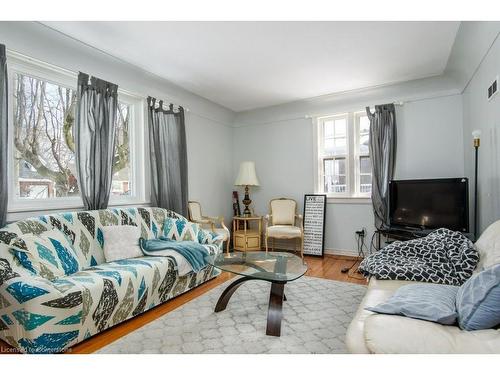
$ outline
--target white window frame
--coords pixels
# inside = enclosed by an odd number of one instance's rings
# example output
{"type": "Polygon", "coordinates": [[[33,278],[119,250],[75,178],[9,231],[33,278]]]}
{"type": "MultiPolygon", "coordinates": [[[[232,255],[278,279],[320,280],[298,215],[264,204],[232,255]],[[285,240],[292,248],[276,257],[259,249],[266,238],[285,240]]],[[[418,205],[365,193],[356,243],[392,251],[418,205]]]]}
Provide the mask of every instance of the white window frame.
{"type": "MultiPolygon", "coordinates": [[[[145,190],[145,185],[144,128],[144,115],[145,107],[143,99],[124,90],[118,89],[118,100],[131,106],[130,143],[130,157],[131,175],[133,187],[133,196],[110,196],[110,206],[147,204],[145,190]]],[[[8,139],[9,144],[8,151],[8,173],[9,179],[8,213],[47,211],[61,209],[83,209],[83,202],[80,196],[68,197],[57,197],[38,199],[23,199],[16,196],[16,180],[14,172],[14,162],[15,148],[13,144],[14,128],[13,108],[14,104],[14,92],[10,90],[8,105],[9,130],[8,139]]],[[[77,73],[13,52],[8,51],[8,73],[9,87],[14,87],[15,74],[25,74],[49,82],[76,90],[77,78],[77,73]]]]}
{"type": "Polygon", "coordinates": [[[360,137],[359,130],[360,123],[359,118],[366,112],[360,111],[349,112],[317,117],[313,119],[314,143],[314,183],[315,193],[320,194],[326,194],[329,203],[349,203],[370,204],[371,200],[370,193],[360,193],[360,166],[359,157],[366,155],[359,152],[360,137]],[[325,193],[324,186],[324,160],[333,158],[324,154],[324,122],[333,119],[346,118],[347,123],[347,134],[346,179],[347,187],[345,193],[325,193]]]}
{"type": "Polygon", "coordinates": [[[361,135],[360,132],[360,118],[367,115],[365,111],[360,111],[353,114],[354,118],[354,150],[353,154],[354,160],[354,174],[356,181],[354,188],[354,197],[369,198],[371,195],[371,193],[365,193],[361,192],[361,177],[360,158],[366,156],[370,156],[369,152],[360,152],[361,135]]]}
{"type": "Polygon", "coordinates": [[[318,146],[319,144],[318,153],[318,159],[319,163],[318,168],[320,186],[317,187],[323,192],[324,192],[325,177],[324,172],[324,166],[325,160],[345,159],[346,167],[346,185],[347,187],[345,192],[337,193],[328,193],[328,196],[335,197],[342,197],[346,198],[351,196],[349,189],[350,183],[350,175],[349,171],[350,165],[349,155],[350,151],[349,136],[349,128],[348,113],[345,113],[328,116],[318,118],[318,146]],[[328,155],[324,153],[325,146],[324,145],[324,122],[331,121],[346,119],[346,155],[328,155]]]}
{"type": "Polygon", "coordinates": [[[140,97],[124,90],[118,89],[118,101],[125,104],[130,105],[131,117],[129,140],[130,154],[129,153],[131,172],[130,176],[133,189],[133,194],[129,196],[110,196],[110,205],[114,206],[127,205],[138,205],[147,204],[145,197],[146,197],[145,183],[146,179],[145,172],[146,168],[145,161],[145,153],[146,151],[144,138],[145,128],[144,100],[140,97]]]}

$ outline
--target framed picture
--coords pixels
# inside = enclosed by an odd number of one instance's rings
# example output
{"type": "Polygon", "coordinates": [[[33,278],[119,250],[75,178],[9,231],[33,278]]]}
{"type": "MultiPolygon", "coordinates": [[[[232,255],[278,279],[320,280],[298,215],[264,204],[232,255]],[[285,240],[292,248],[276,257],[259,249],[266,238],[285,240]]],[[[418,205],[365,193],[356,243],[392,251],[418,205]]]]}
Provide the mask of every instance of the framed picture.
{"type": "Polygon", "coordinates": [[[311,255],[323,257],[324,253],[325,224],[326,214],[326,209],[327,197],[323,194],[306,194],[304,197],[304,211],[303,215],[304,231],[304,255],[311,255]]]}
{"type": "Polygon", "coordinates": [[[241,211],[240,207],[238,191],[233,191],[232,195],[233,207],[233,216],[241,216],[241,211]]]}

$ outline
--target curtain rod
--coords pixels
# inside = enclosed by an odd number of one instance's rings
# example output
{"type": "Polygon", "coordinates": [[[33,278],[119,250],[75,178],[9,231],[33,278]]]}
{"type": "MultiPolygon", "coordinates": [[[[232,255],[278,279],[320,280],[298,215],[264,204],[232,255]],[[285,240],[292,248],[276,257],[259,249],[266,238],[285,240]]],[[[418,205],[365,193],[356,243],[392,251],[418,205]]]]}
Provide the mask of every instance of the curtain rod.
{"type": "MultiPolygon", "coordinates": [[[[6,48],[7,53],[7,57],[22,62],[29,63],[33,63],[42,67],[67,76],[74,77],[76,82],[78,72],[73,71],[54,64],[43,61],[10,49],[6,48]]],[[[118,91],[126,95],[143,99],[148,97],[149,95],[144,94],[124,89],[119,86],[118,91]]],[[[173,103],[175,101],[168,98],[166,100],[172,103],[175,107],[180,107],[181,105],[173,103]]],[[[183,107],[186,112],[191,112],[189,108],[182,106],[183,107]]]]}
{"type": "MultiPolygon", "coordinates": [[[[426,100],[442,98],[460,95],[462,95],[458,92],[454,93],[452,93],[437,95],[433,95],[414,99],[410,99],[405,101],[397,101],[389,102],[397,106],[401,106],[402,108],[405,104],[417,102],[426,100]]],[[[330,116],[331,112],[326,114],[307,114],[304,116],[306,119],[319,117],[330,116]]],[[[294,118],[290,120],[299,119],[301,118],[294,118]]]]}
{"type": "MultiPolygon", "coordinates": [[[[303,117],[307,119],[308,119],[320,117],[325,117],[333,115],[331,113],[329,114],[307,114],[303,117]]],[[[392,101],[394,102],[390,102],[390,104],[394,104],[396,106],[404,106],[405,102],[401,101],[392,101]]],[[[362,110],[358,112],[365,112],[362,110]]],[[[296,118],[294,119],[298,119],[300,118],[296,118]]],[[[356,111],[357,114],[358,111],[356,111]]],[[[342,113],[344,112],[339,112],[342,113]]]]}

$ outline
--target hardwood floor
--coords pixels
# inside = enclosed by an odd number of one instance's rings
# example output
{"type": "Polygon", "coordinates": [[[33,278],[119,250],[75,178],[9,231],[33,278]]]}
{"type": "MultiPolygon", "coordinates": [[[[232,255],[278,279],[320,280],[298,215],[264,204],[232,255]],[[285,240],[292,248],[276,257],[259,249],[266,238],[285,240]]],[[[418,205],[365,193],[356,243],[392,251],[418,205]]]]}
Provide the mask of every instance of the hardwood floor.
{"type": "Polygon", "coordinates": [[[353,257],[343,256],[325,255],[323,258],[319,257],[305,256],[306,262],[309,268],[306,274],[308,276],[328,279],[346,282],[350,282],[363,285],[367,284],[366,280],[362,275],[357,273],[357,267],[361,260],[353,257]],[[343,268],[350,268],[349,273],[342,273],[343,268]]]}
{"type": "MultiPolygon", "coordinates": [[[[94,352],[116,340],[169,312],[196,298],[232,278],[235,275],[225,272],[216,278],[163,304],[152,309],[130,320],[126,321],[80,343],[69,349],[66,353],[79,354],[86,354],[94,352]]],[[[359,262],[356,258],[343,256],[326,255],[322,258],[318,257],[305,256],[306,263],[308,264],[309,268],[306,274],[308,276],[355,283],[365,285],[366,281],[363,277],[355,272],[359,262]],[[342,269],[350,267],[354,265],[349,273],[341,273],[342,269]]],[[[0,340],[0,353],[4,353],[9,352],[10,346],[0,340]]]]}

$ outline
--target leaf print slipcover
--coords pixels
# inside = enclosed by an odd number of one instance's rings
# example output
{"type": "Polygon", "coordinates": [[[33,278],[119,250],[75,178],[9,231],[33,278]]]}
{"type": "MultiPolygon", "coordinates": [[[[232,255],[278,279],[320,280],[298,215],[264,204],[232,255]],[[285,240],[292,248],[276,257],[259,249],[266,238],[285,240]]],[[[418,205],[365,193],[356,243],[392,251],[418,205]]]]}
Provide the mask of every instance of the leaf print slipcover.
{"type": "Polygon", "coordinates": [[[104,330],[144,312],[216,276],[218,271],[209,266],[197,273],[191,272],[180,279],[174,259],[166,257],[143,257],[106,263],[103,251],[104,239],[102,230],[103,226],[137,225],[141,230],[141,236],[150,239],[163,235],[176,240],[194,240],[204,245],[211,254],[221,253],[222,239],[214,233],[205,230],[174,212],[159,208],[111,208],[106,210],[71,212],[42,216],[11,223],[0,230],[0,339],[26,353],[51,353],[60,352],[104,330]],[[53,230],[58,231],[57,239],[50,240],[53,230]],[[19,255],[21,250],[37,258],[19,255]],[[33,240],[37,236],[45,240],[33,240]]]}

